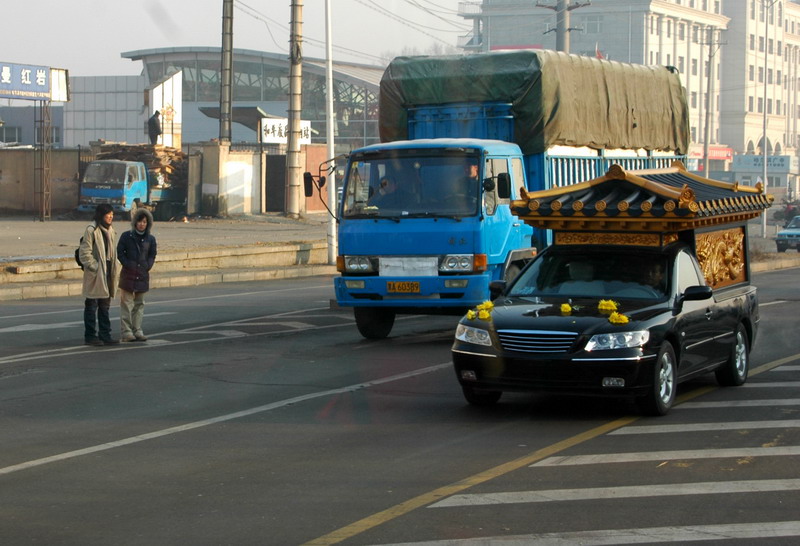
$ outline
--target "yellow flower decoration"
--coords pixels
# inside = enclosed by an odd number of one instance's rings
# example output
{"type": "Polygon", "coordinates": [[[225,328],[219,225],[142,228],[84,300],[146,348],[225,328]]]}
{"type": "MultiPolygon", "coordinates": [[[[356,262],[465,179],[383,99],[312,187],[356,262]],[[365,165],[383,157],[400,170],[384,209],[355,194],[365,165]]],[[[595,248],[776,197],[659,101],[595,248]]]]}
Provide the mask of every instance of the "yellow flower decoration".
{"type": "Polygon", "coordinates": [[[480,311],[484,310],[488,312],[491,312],[494,308],[494,306],[492,302],[487,300],[477,306],[477,310],[480,311]]]}
{"type": "Polygon", "coordinates": [[[611,313],[616,312],[618,308],[618,304],[612,300],[601,300],[598,304],[598,310],[602,313],[611,313]]]}
{"type": "Polygon", "coordinates": [[[482,309],[478,311],[478,318],[482,320],[487,321],[491,320],[491,314],[488,310],[484,309],[482,309]]]}
{"type": "Polygon", "coordinates": [[[561,304],[560,309],[561,313],[565,315],[569,315],[572,311],[572,307],[567,303],[563,303],[565,304],[561,304]]]}
{"type": "Polygon", "coordinates": [[[625,315],[617,312],[612,312],[608,319],[612,324],[626,324],[629,322],[629,318],[625,315]]]}
{"type": "Polygon", "coordinates": [[[466,314],[466,318],[469,320],[473,320],[476,318],[477,314],[474,310],[468,310],[466,314]]]}

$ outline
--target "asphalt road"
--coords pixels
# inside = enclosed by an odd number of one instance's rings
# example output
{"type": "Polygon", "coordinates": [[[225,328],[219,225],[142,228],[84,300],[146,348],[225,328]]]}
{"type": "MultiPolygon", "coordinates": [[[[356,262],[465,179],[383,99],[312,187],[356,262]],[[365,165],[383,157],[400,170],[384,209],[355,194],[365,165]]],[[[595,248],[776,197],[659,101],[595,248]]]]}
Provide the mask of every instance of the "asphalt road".
{"type": "Polygon", "coordinates": [[[641,418],[629,403],[522,394],[506,395],[496,408],[478,409],[465,405],[448,361],[454,318],[402,317],[387,340],[369,343],[358,335],[349,312],[329,310],[330,278],[231,284],[153,291],[147,305],[145,326],[150,342],[97,348],[81,346],[81,300],[74,298],[4,304],[0,312],[0,544],[501,544],[611,544],[709,540],[795,544],[800,536],[800,354],[797,349],[799,287],[794,269],[755,276],[761,298],[762,328],[752,354],[752,379],[742,388],[718,389],[710,376],[679,389],[681,403],[665,418],[641,418]]]}

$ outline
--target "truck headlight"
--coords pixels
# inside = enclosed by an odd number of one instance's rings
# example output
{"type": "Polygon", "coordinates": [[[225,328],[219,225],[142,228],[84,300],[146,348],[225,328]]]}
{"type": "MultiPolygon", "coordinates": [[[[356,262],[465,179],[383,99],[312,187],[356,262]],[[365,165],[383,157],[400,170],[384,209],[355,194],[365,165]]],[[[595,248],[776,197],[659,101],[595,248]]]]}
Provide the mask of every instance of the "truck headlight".
{"type": "Polygon", "coordinates": [[[636,331],[615,333],[599,334],[592,336],[588,342],[585,349],[586,351],[607,350],[614,349],[642,347],[649,339],[649,331],[636,331]]]}
{"type": "Polygon", "coordinates": [[[370,273],[375,271],[372,261],[369,256],[339,256],[337,259],[337,269],[342,273],[370,273]]]}
{"type": "Polygon", "coordinates": [[[455,338],[464,342],[478,345],[491,346],[492,344],[491,338],[489,332],[485,330],[467,326],[459,323],[455,334],[455,338]]]}
{"type": "Polygon", "coordinates": [[[440,272],[471,272],[473,269],[473,255],[446,255],[442,257],[439,268],[440,272]]]}

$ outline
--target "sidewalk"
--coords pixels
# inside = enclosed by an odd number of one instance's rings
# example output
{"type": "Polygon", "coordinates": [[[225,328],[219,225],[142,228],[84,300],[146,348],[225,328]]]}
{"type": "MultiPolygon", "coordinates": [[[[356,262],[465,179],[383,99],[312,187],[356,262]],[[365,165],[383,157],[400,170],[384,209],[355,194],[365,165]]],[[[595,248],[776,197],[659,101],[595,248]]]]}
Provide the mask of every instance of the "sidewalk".
{"type": "MultiPolygon", "coordinates": [[[[158,255],[151,282],[151,287],[187,286],[221,282],[233,282],[334,274],[336,268],[328,263],[327,233],[329,218],[327,214],[311,214],[301,219],[291,219],[277,213],[253,216],[229,218],[189,218],[187,222],[156,222],[152,231],[158,242],[158,255]]],[[[59,297],[80,295],[82,274],[74,259],[74,251],[90,219],[53,220],[41,222],[28,217],[0,217],[0,300],[59,297]]],[[[131,227],[128,220],[115,219],[114,225],[117,236],[131,227]]]]}

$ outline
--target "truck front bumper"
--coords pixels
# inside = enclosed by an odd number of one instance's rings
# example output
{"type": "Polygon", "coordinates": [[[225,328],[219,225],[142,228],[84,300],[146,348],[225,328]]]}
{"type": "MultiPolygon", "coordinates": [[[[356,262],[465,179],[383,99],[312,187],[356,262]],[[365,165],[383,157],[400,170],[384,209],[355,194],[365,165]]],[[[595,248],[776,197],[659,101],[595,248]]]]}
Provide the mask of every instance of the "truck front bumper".
{"type": "Polygon", "coordinates": [[[476,306],[489,298],[488,277],[482,275],[411,277],[361,276],[345,276],[333,279],[337,302],[341,306],[399,308],[466,308],[476,306]]]}

